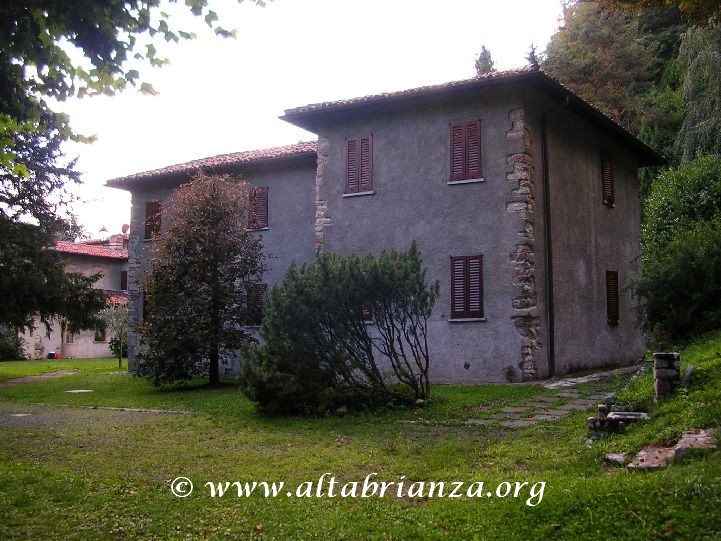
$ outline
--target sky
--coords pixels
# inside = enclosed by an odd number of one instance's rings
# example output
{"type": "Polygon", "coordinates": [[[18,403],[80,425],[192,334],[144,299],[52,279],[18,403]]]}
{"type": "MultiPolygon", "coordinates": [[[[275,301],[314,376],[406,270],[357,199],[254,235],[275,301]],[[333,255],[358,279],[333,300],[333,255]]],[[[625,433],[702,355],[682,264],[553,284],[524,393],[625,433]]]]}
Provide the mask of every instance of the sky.
{"type": "Polygon", "coordinates": [[[103,186],[110,179],[209,156],[313,140],[314,135],[278,119],[285,109],[318,102],[341,99],[469,78],[475,74],[474,63],[482,44],[491,51],[497,70],[523,66],[531,43],[542,51],[559,24],[561,0],[276,0],[261,8],[248,1],[238,4],[230,0],[210,0],[211,8],[217,12],[223,27],[237,29],[237,39],[222,39],[212,34],[201,20],[190,16],[182,2],[162,8],[171,14],[170,24],[197,33],[197,40],[158,46],[159,51],[172,61],[161,69],[140,65],[141,79],[152,84],[159,95],[145,96],[130,88],[117,95],[68,100],[57,107],[70,115],[72,128],[85,135],[96,135],[96,142],[85,145],[68,143],[64,150],[69,157],[77,157],[83,181],[74,210],[89,236],[97,237],[103,225],[113,235],[130,219],[130,197],[127,192],[103,186]]]}

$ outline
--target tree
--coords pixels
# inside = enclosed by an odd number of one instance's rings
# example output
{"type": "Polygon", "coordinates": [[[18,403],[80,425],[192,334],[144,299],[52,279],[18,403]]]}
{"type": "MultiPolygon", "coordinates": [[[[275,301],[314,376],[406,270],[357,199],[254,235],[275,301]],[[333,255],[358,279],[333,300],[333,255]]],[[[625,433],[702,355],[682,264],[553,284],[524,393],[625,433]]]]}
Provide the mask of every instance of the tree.
{"type": "Polygon", "coordinates": [[[605,9],[615,9],[620,8],[630,12],[647,11],[662,12],[670,7],[678,9],[679,11],[689,23],[700,26],[711,25],[721,22],[721,4],[716,0],[598,0],[599,4],[605,9]]]}
{"type": "Polygon", "coordinates": [[[528,54],[527,53],[526,59],[529,65],[538,66],[540,65],[541,61],[536,49],[535,44],[531,43],[528,54]]]}
{"type": "Polygon", "coordinates": [[[251,319],[254,307],[247,303],[251,292],[260,281],[265,267],[260,238],[247,230],[249,186],[228,175],[207,176],[200,174],[190,182],[179,187],[164,205],[162,224],[168,224],[166,231],[156,240],[152,268],[143,284],[147,315],[141,327],[141,346],[138,358],[137,374],[150,378],[156,385],[187,379],[207,370],[210,385],[219,385],[219,364],[253,338],[245,326],[251,319]]]}
{"type": "Polygon", "coordinates": [[[595,3],[579,2],[567,7],[564,13],[564,24],[550,39],[541,68],[619,122],[630,128],[636,125],[642,110],[640,97],[651,88],[651,66],[653,53],[637,35],[635,26],[628,16],[618,11],[602,12],[595,3]]]}
{"type": "Polygon", "coordinates": [[[427,337],[427,322],[438,294],[438,282],[428,284],[419,253],[414,243],[408,252],[385,252],[376,257],[343,256],[324,252],[311,263],[299,268],[292,264],[281,283],[274,285],[267,297],[262,330],[263,346],[250,348],[241,369],[240,383],[244,393],[262,408],[287,412],[318,412],[342,406],[370,407],[393,402],[407,403],[427,399],[430,393],[429,378],[430,358],[427,337]]]}
{"type": "Polygon", "coordinates": [[[691,28],[684,34],[679,55],[679,64],[684,74],[682,84],[682,96],[685,115],[675,142],[675,149],[682,161],[691,160],[700,154],[710,154],[721,155],[721,25],[702,28],[691,28]]]}
{"type": "MultiPolygon", "coordinates": [[[[19,302],[15,307],[0,310],[0,325],[30,321],[34,312],[46,314],[52,305],[45,284],[50,280],[60,289],[73,287],[70,282],[58,286],[65,276],[59,259],[45,253],[57,238],[65,236],[72,227],[71,218],[65,211],[70,198],[66,186],[80,181],[72,161],[64,162],[60,145],[69,139],[91,141],[71,131],[67,116],[54,112],[49,105],[49,100],[64,100],[73,96],[113,93],[132,85],[147,93],[155,92],[149,84],[140,82],[139,65],[161,66],[168,61],[157,56],[156,44],[159,40],[176,41],[193,38],[193,33],[172,27],[158,0],[26,0],[0,3],[0,219],[3,235],[0,256],[0,295],[4,299],[13,298],[19,302]],[[36,278],[21,284],[23,276],[12,269],[31,267],[36,278]],[[24,224],[36,226],[37,230],[29,230],[24,224]],[[1,317],[12,313],[11,321],[1,317]]],[[[218,25],[218,17],[208,6],[207,0],[185,0],[191,12],[201,18],[220,36],[233,36],[231,32],[218,25]]]]}
{"type": "Polygon", "coordinates": [[[118,367],[122,368],[122,353],[127,344],[128,330],[128,315],[127,306],[119,304],[111,304],[99,312],[99,317],[106,331],[110,331],[111,341],[115,341],[118,345],[117,349],[118,361],[118,367]]]}
{"type": "Polygon", "coordinates": [[[482,75],[488,73],[495,72],[496,70],[491,55],[491,53],[483,44],[481,50],[476,60],[475,64],[477,75],[482,75]]]}

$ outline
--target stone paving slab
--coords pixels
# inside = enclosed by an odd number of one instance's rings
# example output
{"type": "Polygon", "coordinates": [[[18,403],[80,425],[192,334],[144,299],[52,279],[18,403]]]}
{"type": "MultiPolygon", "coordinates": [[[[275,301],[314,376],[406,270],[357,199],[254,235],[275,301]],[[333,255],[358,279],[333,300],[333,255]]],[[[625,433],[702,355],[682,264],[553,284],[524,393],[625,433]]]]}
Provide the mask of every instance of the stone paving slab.
{"type": "Polygon", "coordinates": [[[536,421],[529,419],[512,419],[514,420],[509,420],[501,422],[501,426],[512,428],[526,427],[535,424],[536,421]]]}
{"type": "Polygon", "coordinates": [[[525,413],[530,408],[528,407],[520,406],[522,407],[505,407],[500,411],[503,413],[525,413]]]}
{"type": "Polygon", "coordinates": [[[593,400],[581,399],[576,399],[569,402],[558,407],[557,409],[571,411],[584,411],[589,409],[597,405],[597,402],[593,400]]]}
{"type": "Polygon", "coordinates": [[[488,425],[494,422],[493,420],[489,419],[469,419],[465,421],[465,424],[470,425],[479,425],[481,426],[488,425]]]}
{"type": "Polygon", "coordinates": [[[554,389],[570,387],[580,384],[599,380],[611,377],[635,372],[645,365],[642,364],[640,365],[633,365],[612,370],[604,371],[577,377],[569,378],[565,378],[560,380],[550,381],[542,384],[542,386],[548,389],[554,389]]]}
{"type": "Polygon", "coordinates": [[[535,402],[539,402],[554,403],[558,401],[558,397],[552,396],[538,396],[540,397],[536,397],[533,399],[535,402]]]}

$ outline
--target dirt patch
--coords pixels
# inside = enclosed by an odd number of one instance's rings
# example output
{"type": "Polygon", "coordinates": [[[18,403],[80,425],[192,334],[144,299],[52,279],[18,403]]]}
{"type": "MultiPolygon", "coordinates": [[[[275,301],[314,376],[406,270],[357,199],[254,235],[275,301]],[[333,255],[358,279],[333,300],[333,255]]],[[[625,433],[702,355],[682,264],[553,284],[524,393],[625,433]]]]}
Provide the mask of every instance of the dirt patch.
{"type": "Polygon", "coordinates": [[[59,370],[61,371],[52,372],[36,375],[26,376],[5,381],[0,383],[0,388],[8,387],[21,384],[28,383],[61,377],[74,374],[78,370],[59,370]]]}
{"type": "Polygon", "coordinates": [[[47,428],[52,429],[67,426],[81,426],[85,424],[98,422],[107,423],[120,421],[129,423],[136,422],[143,422],[150,418],[165,415],[187,414],[191,412],[157,410],[133,408],[108,408],[51,406],[38,404],[27,405],[21,404],[0,403],[0,429],[25,428],[47,428]]]}

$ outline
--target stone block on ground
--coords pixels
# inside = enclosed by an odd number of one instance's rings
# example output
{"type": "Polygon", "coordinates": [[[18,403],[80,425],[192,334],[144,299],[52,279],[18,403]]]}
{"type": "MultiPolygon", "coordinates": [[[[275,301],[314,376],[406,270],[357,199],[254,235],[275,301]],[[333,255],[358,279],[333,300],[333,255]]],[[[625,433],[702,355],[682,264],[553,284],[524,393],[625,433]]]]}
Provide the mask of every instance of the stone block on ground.
{"type": "Polygon", "coordinates": [[[647,447],[637,454],[628,466],[629,469],[643,470],[664,469],[667,465],[667,460],[674,456],[674,452],[673,448],[653,447],[647,447]]]}
{"type": "Polygon", "coordinates": [[[608,465],[615,466],[621,466],[619,467],[625,466],[628,460],[628,452],[624,452],[622,453],[611,453],[604,456],[604,463],[608,465]]]}
{"type": "Polygon", "coordinates": [[[501,422],[501,426],[512,428],[516,428],[525,427],[533,425],[537,421],[530,419],[512,419],[514,420],[509,420],[501,422]]]}
{"type": "Polygon", "coordinates": [[[711,451],[717,448],[714,437],[711,431],[707,430],[692,430],[690,431],[686,431],[674,447],[674,455],[677,457],[683,455],[685,452],[695,450],[704,450],[711,451]]]}

